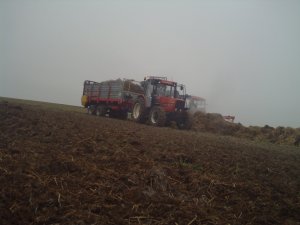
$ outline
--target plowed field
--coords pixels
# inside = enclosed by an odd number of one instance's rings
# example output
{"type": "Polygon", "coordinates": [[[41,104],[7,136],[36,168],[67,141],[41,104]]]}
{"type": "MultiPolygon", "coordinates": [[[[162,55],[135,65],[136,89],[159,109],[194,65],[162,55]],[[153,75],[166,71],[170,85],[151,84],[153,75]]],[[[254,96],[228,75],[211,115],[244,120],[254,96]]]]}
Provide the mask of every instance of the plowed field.
{"type": "Polygon", "coordinates": [[[9,101],[0,103],[0,224],[158,224],[189,225],[204,224],[271,224],[300,224],[300,147],[277,146],[273,144],[252,142],[247,140],[195,131],[182,131],[170,128],[158,128],[110,118],[90,116],[75,108],[56,105],[21,103],[9,101]]]}

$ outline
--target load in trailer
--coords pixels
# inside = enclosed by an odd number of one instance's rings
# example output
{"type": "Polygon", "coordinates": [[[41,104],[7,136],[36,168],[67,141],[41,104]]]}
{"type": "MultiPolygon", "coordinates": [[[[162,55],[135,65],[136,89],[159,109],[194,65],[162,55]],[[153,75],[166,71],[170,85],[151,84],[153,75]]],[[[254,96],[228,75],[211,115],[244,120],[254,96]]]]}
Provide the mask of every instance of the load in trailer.
{"type": "Polygon", "coordinates": [[[107,114],[125,118],[126,118],[129,113],[134,121],[142,123],[148,123],[154,126],[164,126],[172,121],[176,122],[178,127],[182,129],[189,129],[191,126],[191,119],[186,107],[186,97],[185,86],[173,81],[168,81],[166,77],[157,77],[151,76],[146,78],[141,82],[136,82],[132,80],[112,80],[99,83],[92,81],[85,81],[82,99],[82,105],[87,108],[89,114],[94,114],[98,116],[102,116],[107,114]]]}

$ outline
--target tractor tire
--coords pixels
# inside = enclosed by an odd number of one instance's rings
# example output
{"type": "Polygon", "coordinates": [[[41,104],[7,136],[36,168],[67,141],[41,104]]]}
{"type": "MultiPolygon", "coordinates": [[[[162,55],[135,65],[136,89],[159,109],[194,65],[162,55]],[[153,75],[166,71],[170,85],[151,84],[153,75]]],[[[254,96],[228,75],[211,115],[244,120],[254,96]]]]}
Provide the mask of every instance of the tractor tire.
{"type": "Polygon", "coordinates": [[[101,105],[98,105],[96,109],[96,116],[105,116],[106,110],[105,106],[101,105]]]}
{"type": "Polygon", "coordinates": [[[184,113],[183,115],[179,117],[179,118],[176,122],[179,129],[183,129],[187,130],[191,129],[191,128],[193,124],[193,115],[189,113],[184,113]]]}
{"type": "Polygon", "coordinates": [[[165,126],[166,122],[166,114],[164,110],[161,107],[155,106],[151,109],[149,117],[149,123],[153,126],[165,126]]]}
{"type": "Polygon", "coordinates": [[[87,109],[87,114],[91,115],[95,115],[96,114],[95,109],[94,107],[89,106],[87,109]]]}
{"type": "Polygon", "coordinates": [[[138,98],[135,102],[133,106],[132,113],[132,118],[135,122],[144,123],[145,121],[145,113],[146,109],[145,106],[145,102],[143,98],[138,98]]]}
{"type": "Polygon", "coordinates": [[[89,115],[92,115],[92,111],[88,106],[87,111],[88,116],[89,115]]]}

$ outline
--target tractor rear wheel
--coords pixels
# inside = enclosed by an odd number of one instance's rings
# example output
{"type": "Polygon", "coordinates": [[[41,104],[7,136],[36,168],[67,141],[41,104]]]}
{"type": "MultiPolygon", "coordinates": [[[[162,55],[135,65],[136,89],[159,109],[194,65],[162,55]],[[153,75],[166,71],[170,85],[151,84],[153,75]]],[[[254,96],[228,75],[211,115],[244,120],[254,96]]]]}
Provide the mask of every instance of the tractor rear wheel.
{"type": "Polygon", "coordinates": [[[185,112],[187,113],[185,113],[181,116],[180,116],[176,122],[179,129],[184,129],[188,130],[191,129],[193,122],[193,115],[189,113],[185,112]]]}
{"type": "Polygon", "coordinates": [[[166,122],[166,114],[164,110],[161,107],[155,106],[151,109],[149,119],[149,121],[151,125],[156,126],[164,126],[166,122]]]}
{"type": "Polygon", "coordinates": [[[138,98],[135,102],[133,106],[132,113],[132,117],[134,121],[142,123],[145,122],[145,102],[143,98],[138,98]]]}

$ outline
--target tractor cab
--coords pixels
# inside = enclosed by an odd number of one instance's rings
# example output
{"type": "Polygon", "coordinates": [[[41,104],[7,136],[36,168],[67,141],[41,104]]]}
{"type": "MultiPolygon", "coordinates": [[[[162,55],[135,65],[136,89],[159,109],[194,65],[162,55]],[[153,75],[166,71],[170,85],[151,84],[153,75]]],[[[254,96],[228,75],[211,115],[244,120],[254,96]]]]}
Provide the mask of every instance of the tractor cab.
{"type": "Polygon", "coordinates": [[[141,86],[143,87],[144,91],[144,95],[136,99],[133,105],[132,110],[132,119],[138,122],[145,123],[147,120],[149,124],[155,126],[163,126],[166,124],[170,124],[171,121],[175,121],[180,129],[189,129],[191,126],[191,120],[185,106],[186,94],[184,85],[177,84],[177,82],[167,80],[167,77],[145,77],[144,81],[141,82],[141,86]]]}
{"type": "Polygon", "coordinates": [[[185,87],[186,86],[177,84],[177,82],[169,81],[168,81],[166,77],[156,77],[150,76],[152,77],[146,77],[142,83],[143,88],[144,86],[146,102],[146,107],[150,107],[155,105],[159,106],[163,108],[165,112],[172,112],[179,109],[183,109],[185,104],[185,97],[184,99],[185,93],[185,87]]]}

